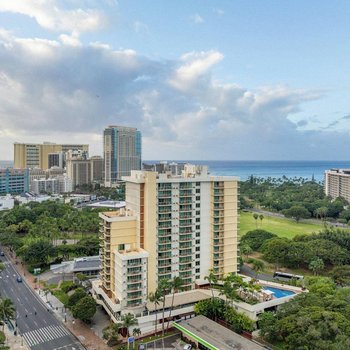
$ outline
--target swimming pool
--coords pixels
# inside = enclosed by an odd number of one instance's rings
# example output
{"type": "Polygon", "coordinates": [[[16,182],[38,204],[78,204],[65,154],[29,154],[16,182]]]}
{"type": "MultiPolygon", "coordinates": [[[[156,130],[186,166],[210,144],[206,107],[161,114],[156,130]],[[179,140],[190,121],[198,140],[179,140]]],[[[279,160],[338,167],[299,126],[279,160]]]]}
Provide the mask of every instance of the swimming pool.
{"type": "Polygon", "coordinates": [[[296,294],[295,292],[289,290],[281,289],[273,287],[267,286],[263,286],[263,289],[271,291],[276,298],[280,298],[296,294]]]}

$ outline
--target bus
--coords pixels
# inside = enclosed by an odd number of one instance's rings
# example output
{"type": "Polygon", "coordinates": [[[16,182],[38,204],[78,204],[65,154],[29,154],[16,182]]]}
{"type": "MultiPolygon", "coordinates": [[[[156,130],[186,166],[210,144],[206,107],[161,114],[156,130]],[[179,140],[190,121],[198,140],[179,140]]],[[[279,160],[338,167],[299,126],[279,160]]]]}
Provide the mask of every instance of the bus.
{"type": "Polygon", "coordinates": [[[300,275],[293,274],[279,271],[275,271],[273,277],[275,279],[282,279],[289,280],[293,279],[300,280],[304,279],[304,276],[300,275]]]}

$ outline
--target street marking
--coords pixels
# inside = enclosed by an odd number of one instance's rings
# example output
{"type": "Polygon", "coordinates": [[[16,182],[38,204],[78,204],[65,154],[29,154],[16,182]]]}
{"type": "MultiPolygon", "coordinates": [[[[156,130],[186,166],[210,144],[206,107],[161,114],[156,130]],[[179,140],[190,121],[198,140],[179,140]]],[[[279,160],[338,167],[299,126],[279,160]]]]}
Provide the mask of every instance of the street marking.
{"type": "Polygon", "coordinates": [[[71,334],[62,326],[47,326],[49,327],[45,327],[38,329],[26,332],[22,334],[26,341],[30,347],[56,339],[64,337],[71,334]]]}

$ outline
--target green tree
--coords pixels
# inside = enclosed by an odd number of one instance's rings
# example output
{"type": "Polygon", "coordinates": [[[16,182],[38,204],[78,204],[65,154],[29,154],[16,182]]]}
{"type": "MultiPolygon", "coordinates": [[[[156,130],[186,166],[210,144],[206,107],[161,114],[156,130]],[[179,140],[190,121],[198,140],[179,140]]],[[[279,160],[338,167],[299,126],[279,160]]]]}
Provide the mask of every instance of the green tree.
{"type": "Polygon", "coordinates": [[[247,244],[242,244],[244,245],[240,245],[240,252],[245,255],[246,255],[246,258],[248,258],[248,257],[252,252],[253,251],[251,247],[247,244]]]}
{"type": "Polygon", "coordinates": [[[171,285],[170,281],[166,279],[161,279],[163,280],[160,280],[158,287],[159,292],[162,298],[162,335],[164,338],[165,326],[165,322],[164,318],[165,312],[165,307],[166,295],[169,294],[169,293],[171,289],[171,285]]]}
{"type": "Polygon", "coordinates": [[[271,342],[277,341],[275,340],[278,339],[278,333],[277,318],[275,313],[271,312],[264,312],[259,315],[258,319],[259,329],[259,334],[268,341],[271,342]]]}
{"type": "Polygon", "coordinates": [[[258,228],[257,219],[258,221],[259,215],[257,213],[253,213],[253,217],[255,220],[256,226],[256,230],[258,228]]]}
{"type": "Polygon", "coordinates": [[[122,324],[120,323],[111,323],[110,325],[104,328],[102,333],[103,335],[103,340],[104,338],[107,342],[107,345],[111,347],[116,345],[118,344],[119,332],[122,327],[122,324]]]}
{"type": "Polygon", "coordinates": [[[79,319],[84,322],[87,323],[91,321],[96,312],[96,303],[94,299],[90,296],[86,296],[78,301],[78,302],[73,308],[72,306],[72,311],[73,317],[79,319]]]}
{"type": "Polygon", "coordinates": [[[254,259],[253,266],[253,270],[254,270],[256,274],[256,278],[257,278],[259,273],[263,270],[265,266],[264,262],[260,260],[254,259]]]}
{"type": "Polygon", "coordinates": [[[262,227],[262,223],[264,218],[264,215],[262,214],[259,215],[260,222],[260,226],[262,227]]]}
{"type": "Polygon", "coordinates": [[[287,209],[283,210],[283,214],[287,217],[289,217],[294,218],[296,222],[299,222],[301,218],[309,218],[310,216],[310,212],[304,207],[300,205],[295,205],[287,209]]]}
{"type": "Polygon", "coordinates": [[[15,314],[16,312],[15,307],[11,299],[5,298],[7,299],[4,299],[0,300],[0,320],[2,321],[3,327],[3,331],[4,329],[5,320],[6,321],[14,320],[15,318],[15,314]]]}
{"type": "Polygon", "coordinates": [[[209,287],[212,293],[212,299],[214,299],[214,294],[213,285],[217,283],[218,281],[217,277],[212,269],[209,270],[209,275],[204,277],[204,280],[207,280],[209,283],[209,287]]]}
{"type": "Polygon", "coordinates": [[[318,258],[312,260],[309,265],[309,269],[313,271],[314,275],[317,275],[320,271],[324,269],[324,263],[322,259],[318,258]]]}
{"type": "Polygon", "coordinates": [[[329,276],[331,276],[334,281],[337,285],[344,286],[349,286],[350,284],[350,265],[342,265],[340,266],[336,266],[329,272],[329,276]]]}
{"type": "Polygon", "coordinates": [[[132,333],[134,337],[135,336],[136,337],[141,335],[141,331],[140,328],[134,328],[132,333]]]}
{"type": "Polygon", "coordinates": [[[0,263],[0,274],[5,268],[5,264],[4,263],[0,263]]]}
{"type": "Polygon", "coordinates": [[[73,307],[82,299],[87,296],[87,295],[84,289],[82,288],[77,288],[72,295],[69,296],[68,301],[68,307],[73,307]]]}
{"type": "Polygon", "coordinates": [[[172,294],[172,299],[171,308],[169,314],[167,326],[167,332],[169,327],[172,312],[174,307],[174,301],[175,293],[179,292],[181,289],[184,283],[182,279],[179,277],[175,277],[174,279],[170,281],[170,285],[173,293],[172,294]]]}
{"type": "Polygon", "coordinates": [[[241,238],[240,242],[241,246],[248,245],[254,251],[258,251],[267,240],[277,237],[277,235],[273,233],[260,229],[249,231],[241,238]]]}
{"type": "Polygon", "coordinates": [[[134,326],[138,325],[138,321],[133,314],[129,313],[121,316],[122,328],[123,328],[127,331],[126,332],[128,338],[130,335],[129,328],[134,326]]]}
{"type": "Polygon", "coordinates": [[[44,239],[40,239],[38,240],[33,242],[28,245],[23,253],[23,259],[26,263],[33,264],[46,265],[49,257],[54,255],[55,253],[55,249],[53,245],[48,241],[44,239]]]}
{"type": "Polygon", "coordinates": [[[154,304],[155,312],[155,336],[157,332],[158,318],[157,319],[158,314],[157,309],[160,302],[162,299],[159,291],[158,288],[155,292],[151,292],[148,297],[149,301],[154,304]]]}

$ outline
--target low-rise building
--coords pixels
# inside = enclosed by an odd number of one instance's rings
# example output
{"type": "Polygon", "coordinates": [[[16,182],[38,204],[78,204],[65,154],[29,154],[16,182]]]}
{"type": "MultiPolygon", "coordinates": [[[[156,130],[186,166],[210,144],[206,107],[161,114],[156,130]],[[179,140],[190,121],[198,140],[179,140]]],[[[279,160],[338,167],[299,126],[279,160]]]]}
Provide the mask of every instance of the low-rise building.
{"type": "Polygon", "coordinates": [[[28,169],[13,169],[7,168],[5,169],[0,169],[0,194],[16,194],[24,192],[29,191],[29,173],[28,169]]]}

